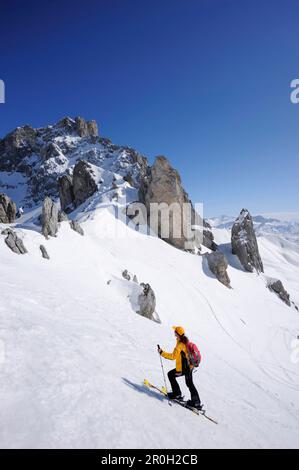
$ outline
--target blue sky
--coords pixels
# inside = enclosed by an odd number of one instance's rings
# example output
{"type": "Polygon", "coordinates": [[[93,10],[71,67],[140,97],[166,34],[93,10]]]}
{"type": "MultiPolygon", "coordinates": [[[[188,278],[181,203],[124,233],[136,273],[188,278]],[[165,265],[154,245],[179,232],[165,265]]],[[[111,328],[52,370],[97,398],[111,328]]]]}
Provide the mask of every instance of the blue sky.
{"type": "Polygon", "coordinates": [[[185,187],[193,201],[204,203],[205,215],[235,214],[244,206],[253,212],[298,211],[299,104],[290,103],[290,81],[299,76],[299,2],[294,0],[231,0],[97,0],[25,1],[15,0],[1,5],[0,56],[0,77],[6,84],[6,103],[0,105],[0,138],[17,126],[27,123],[37,127],[55,122],[66,115],[96,119],[102,136],[109,137],[116,143],[130,145],[146,155],[151,163],[156,155],[165,154],[180,172],[185,187]]]}

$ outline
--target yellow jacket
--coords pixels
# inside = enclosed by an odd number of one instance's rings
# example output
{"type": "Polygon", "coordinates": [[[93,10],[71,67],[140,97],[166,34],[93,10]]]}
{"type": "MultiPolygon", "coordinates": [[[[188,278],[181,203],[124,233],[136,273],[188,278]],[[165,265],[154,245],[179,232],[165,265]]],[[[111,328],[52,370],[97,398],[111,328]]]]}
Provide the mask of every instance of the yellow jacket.
{"type": "Polygon", "coordinates": [[[178,372],[182,372],[182,357],[181,353],[183,352],[184,353],[190,367],[188,356],[187,348],[185,344],[178,340],[176,345],[172,353],[169,353],[162,351],[161,356],[165,358],[165,359],[174,360],[176,361],[176,371],[178,372]]]}

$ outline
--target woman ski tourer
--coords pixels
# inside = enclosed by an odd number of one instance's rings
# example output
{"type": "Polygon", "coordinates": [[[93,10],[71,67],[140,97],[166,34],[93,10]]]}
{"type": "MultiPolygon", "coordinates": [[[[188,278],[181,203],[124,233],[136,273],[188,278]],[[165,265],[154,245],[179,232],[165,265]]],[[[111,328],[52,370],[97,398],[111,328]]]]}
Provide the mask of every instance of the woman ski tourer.
{"type": "Polygon", "coordinates": [[[173,327],[175,336],[177,341],[176,345],[172,353],[168,353],[162,350],[158,344],[158,351],[161,356],[167,359],[176,361],[176,367],[168,372],[168,377],[173,391],[167,394],[170,399],[182,399],[181,391],[177,381],[177,377],[185,376],[185,381],[191,395],[191,400],[188,400],[187,405],[200,409],[201,409],[201,402],[197,391],[194,385],[192,374],[194,368],[190,361],[187,346],[189,341],[185,334],[184,328],[180,326],[173,327]]]}

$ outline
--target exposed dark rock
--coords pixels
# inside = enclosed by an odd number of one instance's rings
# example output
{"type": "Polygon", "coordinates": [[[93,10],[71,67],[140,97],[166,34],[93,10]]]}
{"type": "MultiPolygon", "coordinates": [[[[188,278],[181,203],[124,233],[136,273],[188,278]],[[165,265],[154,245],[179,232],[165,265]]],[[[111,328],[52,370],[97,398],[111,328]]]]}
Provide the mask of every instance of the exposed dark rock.
{"type": "Polygon", "coordinates": [[[56,204],[48,197],[46,197],[43,204],[42,215],[42,231],[43,235],[47,238],[50,236],[54,237],[57,235],[58,229],[58,209],[56,204]]]}
{"type": "Polygon", "coordinates": [[[232,228],[231,238],[232,250],[233,254],[237,255],[242,265],[247,271],[252,272],[255,270],[258,272],[263,272],[263,264],[259,252],[256,236],[254,231],[252,217],[247,209],[242,209],[232,228]]]}
{"type": "Polygon", "coordinates": [[[71,175],[64,175],[58,179],[58,184],[60,201],[61,205],[61,210],[67,212],[71,212],[74,208],[75,199],[73,187],[73,179],[71,175]]]}
{"type": "Polygon", "coordinates": [[[70,226],[71,228],[82,236],[84,236],[84,231],[80,225],[77,221],[72,221],[74,220],[70,221],[70,226]]]}
{"type": "Polygon", "coordinates": [[[289,306],[291,306],[290,296],[286,290],[285,289],[281,281],[279,280],[272,280],[268,283],[267,287],[273,292],[278,295],[279,298],[289,306]]]}
{"type": "Polygon", "coordinates": [[[90,120],[92,121],[88,121],[87,124],[88,132],[91,139],[92,143],[96,143],[96,140],[97,142],[99,136],[97,123],[96,122],[95,120],[90,120]]]}
{"type": "Polygon", "coordinates": [[[50,258],[46,249],[44,246],[45,245],[40,245],[40,251],[41,249],[42,256],[44,259],[48,259],[49,260],[50,258]]]}
{"type": "Polygon", "coordinates": [[[129,274],[127,269],[122,272],[122,277],[128,281],[132,280],[131,279],[131,278],[130,274],[129,274]]]}
{"type": "Polygon", "coordinates": [[[61,211],[59,211],[58,214],[58,220],[59,224],[61,222],[67,221],[69,220],[67,214],[65,212],[61,211]]]}
{"type": "Polygon", "coordinates": [[[12,229],[9,228],[2,231],[2,235],[7,235],[6,239],[5,237],[5,242],[6,244],[14,253],[19,254],[23,254],[27,253],[27,250],[24,245],[23,242],[12,229]]]}
{"type": "Polygon", "coordinates": [[[127,182],[132,186],[134,186],[134,182],[131,172],[129,172],[125,175],[124,175],[123,179],[125,179],[123,180],[127,182]]]}
{"type": "Polygon", "coordinates": [[[93,120],[89,122],[80,117],[76,117],[78,118],[75,118],[77,134],[81,137],[88,137],[97,138],[98,136],[98,129],[96,121],[93,120]]]}
{"type": "Polygon", "coordinates": [[[0,158],[0,171],[12,171],[16,170],[18,166],[21,162],[23,158],[33,153],[36,147],[36,131],[31,127],[26,125],[16,129],[12,132],[7,135],[4,139],[0,141],[0,156],[3,158],[0,158]]]}
{"type": "MultiPolygon", "coordinates": [[[[115,145],[108,139],[99,138],[97,125],[95,121],[86,121],[80,117],[73,119],[69,117],[65,117],[56,124],[34,129],[28,125],[16,129],[0,141],[0,171],[12,172],[17,171],[20,177],[13,188],[22,190],[26,184],[27,190],[20,204],[25,207],[31,207],[42,202],[46,196],[57,199],[59,188],[57,181],[63,175],[69,175],[70,179],[67,183],[72,183],[73,164],[80,159],[100,167],[105,159],[111,159],[109,167],[112,173],[118,174],[119,183],[123,182],[122,178],[128,177],[128,182],[138,189],[141,177],[146,172],[147,159],[134,150],[128,147],[115,145]],[[94,145],[99,142],[100,146],[94,145]]],[[[74,209],[73,203],[72,184],[68,184],[66,188],[62,186],[62,210],[68,212],[74,209]]],[[[10,187],[5,177],[0,180],[0,192],[4,192],[10,187]]],[[[106,186],[102,191],[110,191],[106,186]]],[[[82,199],[79,197],[77,203],[81,203],[82,199]]]]}
{"type": "Polygon", "coordinates": [[[61,151],[58,145],[52,142],[51,142],[47,144],[45,148],[42,149],[41,153],[45,161],[46,160],[50,160],[48,159],[53,158],[55,159],[61,155],[61,151]]]}
{"type": "Polygon", "coordinates": [[[143,293],[138,296],[138,302],[140,309],[137,313],[138,313],[143,316],[152,320],[155,320],[154,316],[156,304],[156,300],[154,292],[150,285],[148,284],[141,283],[141,287],[143,288],[143,293]]]}
{"type": "Polygon", "coordinates": [[[16,204],[6,195],[2,193],[0,193],[0,223],[12,223],[15,221],[16,215],[16,204]]]}
{"type": "Polygon", "coordinates": [[[56,125],[56,127],[61,128],[62,128],[63,131],[69,134],[76,133],[77,133],[77,125],[75,120],[67,116],[67,117],[62,118],[56,125]]]}
{"type": "Polygon", "coordinates": [[[226,257],[223,253],[215,251],[217,252],[207,253],[204,255],[207,260],[209,268],[219,281],[227,287],[230,287],[230,281],[229,277],[227,273],[228,262],[226,257]]]}
{"type": "Polygon", "coordinates": [[[200,250],[200,244],[203,243],[210,248],[215,249],[212,233],[206,230],[202,240],[201,230],[192,230],[193,225],[203,225],[203,220],[195,211],[190,200],[181,183],[181,179],[179,174],[170,164],[166,158],[158,155],[153,166],[147,169],[141,180],[139,192],[139,199],[146,205],[149,226],[158,236],[177,248],[184,249],[189,251],[200,250]],[[159,215],[155,217],[151,217],[151,206],[153,210],[153,204],[160,205],[164,205],[164,209],[161,210],[159,215]]]}
{"type": "Polygon", "coordinates": [[[212,231],[203,229],[203,239],[202,244],[206,247],[214,251],[217,249],[217,245],[214,241],[214,237],[212,231]]]}
{"type": "Polygon", "coordinates": [[[96,181],[96,177],[93,171],[92,167],[87,161],[81,160],[75,165],[73,173],[73,183],[74,203],[76,208],[83,203],[96,192],[98,188],[96,181]]]}

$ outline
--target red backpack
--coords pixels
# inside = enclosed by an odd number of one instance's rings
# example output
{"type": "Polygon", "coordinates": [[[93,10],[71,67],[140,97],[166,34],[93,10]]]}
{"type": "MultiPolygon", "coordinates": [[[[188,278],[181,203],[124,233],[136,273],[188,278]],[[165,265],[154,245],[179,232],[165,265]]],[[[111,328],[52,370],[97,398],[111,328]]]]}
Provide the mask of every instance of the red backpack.
{"type": "Polygon", "coordinates": [[[187,348],[189,359],[190,364],[195,367],[198,367],[201,362],[201,355],[199,350],[195,344],[189,341],[186,346],[187,348]]]}

